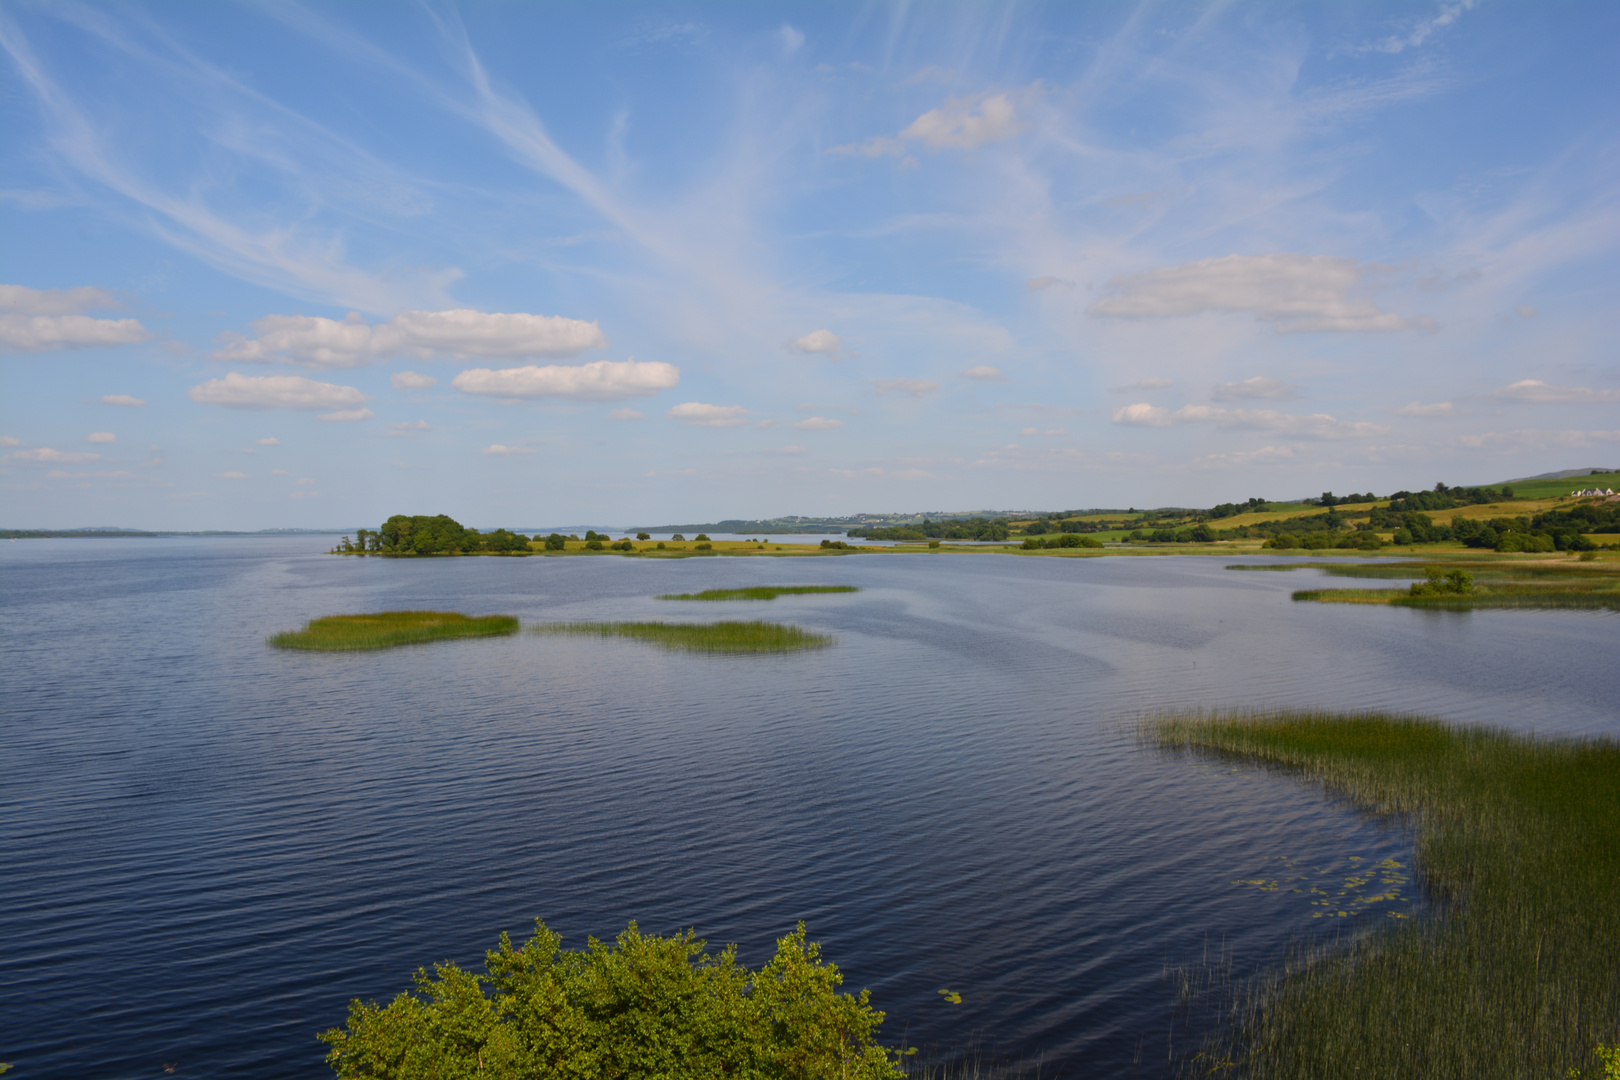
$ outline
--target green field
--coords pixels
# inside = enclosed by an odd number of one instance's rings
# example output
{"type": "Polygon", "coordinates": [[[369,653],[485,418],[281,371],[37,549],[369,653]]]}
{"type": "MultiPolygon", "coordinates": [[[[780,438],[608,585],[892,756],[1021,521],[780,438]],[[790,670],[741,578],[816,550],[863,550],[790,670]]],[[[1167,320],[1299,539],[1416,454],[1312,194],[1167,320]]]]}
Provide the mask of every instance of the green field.
{"type": "Polygon", "coordinates": [[[1527,480],[1510,483],[1516,499],[1546,499],[1564,496],[1573,491],[1592,488],[1620,490],[1620,472],[1608,472],[1595,475],[1579,476],[1553,480],[1527,480]]]}
{"type": "Polygon", "coordinates": [[[1399,716],[1229,713],[1163,716],[1145,724],[1145,738],[1165,750],[1243,761],[1290,772],[1416,828],[1418,868],[1437,909],[1425,919],[1400,924],[1326,952],[1304,952],[1231,994],[1220,1030],[1185,1067],[1189,1075],[1270,1078],[1420,1077],[1465,1080],[1552,1080],[1594,1068],[1596,1048],[1620,1041],[1620,745],[1609,739],[1545,739],[1399,716]]]}
{"type": "Polygon", "coordinates": [[[268,639],[269,644],[278,648],[317,651],[350,651],[378,649],[441,640],[508,635],[518,631],[519,623],[515,617],[503,615],[473,617],[451,612],[413,611],[395,611],[382,613],[329,616],[310,621],[303,630],[280,633],[268,639]]]}
{"type": "Polygon", "coordinates": [[[858,587],[834,585],[810,585],[806,586],[761,586],[730,589],[713,589],[695,593],[657,595],[659,600],[704,601],[772,600],[781,595],[802,595],[859,592],[858,587]]]}
{"type": "Polygon", "coordinates": [[[757,621],[728,621],[704,624],[647,622],[567,622],[537,625],[531,628],[535,633],[611,638],[625,638],[648,642],[668,649],[727,654],[748,654],[792,652],[831,646],[836,640],[833,636],[807,631],[795,626],[757,621]]]}

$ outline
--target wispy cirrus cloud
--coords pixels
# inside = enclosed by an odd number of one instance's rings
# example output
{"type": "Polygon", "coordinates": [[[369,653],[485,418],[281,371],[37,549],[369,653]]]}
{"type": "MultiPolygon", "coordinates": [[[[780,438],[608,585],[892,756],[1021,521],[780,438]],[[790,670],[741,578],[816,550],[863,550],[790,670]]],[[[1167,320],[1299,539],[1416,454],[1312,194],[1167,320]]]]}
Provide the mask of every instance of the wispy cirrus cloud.
{"type": "Polygon", "coordinates": [[[873,384],[880,395],[894,393],[919,398],[924,397],[938,390],[940,385],[937,381],[911,378],[876,379],[873,384]]]}
{"type": "Polygon", "coordinates": [[[1492,396],[1500,400],[1539,404],[1584,404],[1620,402],[1620,390],[1611,390],[1553,385],[1537,379],[1524,379],[1493,392],[1492,396]]]}
{"type": "Polygon", "coordinates": [[[1230,255],[1115,277],[1108,283],[1106,295],[1085,309],[1095,316],[1143,319],[1180,317],[1209,312],[1247,313],[1274,325],[1279,333],[1392,331],[1432,325],[1426,318],[1409,319],[1382,310],[1356,291],[1375,269],[1347,258],[1286,253],[1256,256],[1230,255]]]}
{"type": "Polygon", "coordinates": [[[696,402],[686,402],[673,407],[665,414],[670,418],[680,420],[692,426],[717,427],[736,427],[747,423],[748,410],[740,406],[725,406],[696,402]]]}

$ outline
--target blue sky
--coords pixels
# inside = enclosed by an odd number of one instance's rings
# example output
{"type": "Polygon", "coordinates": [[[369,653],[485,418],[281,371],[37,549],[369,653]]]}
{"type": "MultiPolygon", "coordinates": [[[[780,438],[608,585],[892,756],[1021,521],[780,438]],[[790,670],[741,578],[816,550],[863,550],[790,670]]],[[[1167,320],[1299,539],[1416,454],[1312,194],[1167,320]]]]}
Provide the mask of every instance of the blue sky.
{"type": "Polygon", "coordinates": [[[470,524],[628,523],[892,510],[1163,505],[1497,480],[1555,469],[1620,463],[1620,124],[1620,6],[1609,3],[1009,4],[80,4],[56,1],[0,7],[0,524],[221,528],[375,524],[391,513],[449,513],[470,524]]]}

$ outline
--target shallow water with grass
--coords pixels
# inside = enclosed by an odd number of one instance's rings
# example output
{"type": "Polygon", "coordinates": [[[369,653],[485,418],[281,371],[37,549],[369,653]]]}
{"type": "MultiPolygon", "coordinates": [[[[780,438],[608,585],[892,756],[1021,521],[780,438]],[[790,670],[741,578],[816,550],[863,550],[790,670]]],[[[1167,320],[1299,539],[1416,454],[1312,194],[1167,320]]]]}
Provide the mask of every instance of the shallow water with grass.
{"type": "Polygon", "coordinates": [[[500,636],[518,632],[518,620],[512,616],[498,615],[470,617],[456,612],[419,611],[392,611],[386,612],[326,616],[312,620],[302,629],[274,634],[267,640],[272,647],[311,651],[361,651],[457,639],[500,636]]]}
{"type": "Polygon", "coordinates": [[[795,652],[832,646],[836,640],[832,635],[810,632],[796,626],[760,621],[726,621],[711,623],[675,623],[660,621],[630,622],[566,622],[538,624],[531,629],[539,634],[639,641],[674,650],[735,655],[795,652]]]}
{"type": "Polygon", "coordinates": [[[1380,709],[1557,734],[1616,734],[1612,666],[1620,618],[1610,611],[1444,611],[1291,602],[1317,572],[1232,574],[1211,558],[1083,559],[896,557],[802,560],[688,559],[332,559],[326,537],[26,541],[0,546],[0,867],[0,1057],[29,1077],[267,1077],[326,1076],[316,1032],[341,1022],[350,997],[391,999],[418,965],[449,957],[473,966],[502,929],[522,936],[538,914],[574,948],[635,921],[657,934],[688,927],[757,967],[797,920],[888,1018],[885,1034],[922,1046],[942,1076],[1013,1060],[1044,1077],[1159,1077],[1202,1038],[1166,973],[1226,952],[1238,971],[1285,958],[1292,943],[1350,941],[1434,911],[1414,867],[1414,837],[1295,777],[1237,760],[1171,758],[1139,743],[1136,720],[1162,710],[1210,707],[1380,709]],[[269,649],[266,637],[336,612],[504,612],[527,624],[695,622],[731,612],[656,597],[783,584],[858,586],[859,593],[781,596],[746,613],[837,639],[831,648],[754,656],[670,650],[631,640],[529,633],[361,653],[269,649]]]}

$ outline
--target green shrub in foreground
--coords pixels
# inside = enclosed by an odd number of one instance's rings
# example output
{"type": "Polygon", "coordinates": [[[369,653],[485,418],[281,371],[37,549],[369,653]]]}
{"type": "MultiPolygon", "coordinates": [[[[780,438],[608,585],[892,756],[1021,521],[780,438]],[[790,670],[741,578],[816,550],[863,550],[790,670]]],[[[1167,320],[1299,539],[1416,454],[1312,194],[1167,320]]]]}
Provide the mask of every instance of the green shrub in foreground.
{"type": "Polygon", "coordinates": [[[503,932],[498,947],[487,952],[483,977],[448,962],[415,973],[416,991],[402,993],[386,1006],[352,1000],[346,1026],[323,1032],[328,1064],[341,1079],[372,1077],[393,1080],[457,1080],[464,1077],[694,1080],[724,1077],[794,1080],[874,1080],[900,1077],[898,1054],[874,1042],[885,1015],[870,1008],[867,992],[839,993],[842,976],[805,937],[804,925],[779,941],[775,957],[756,972],[736,963],[734,946],[712,956],[690,931],[666,937],[640,934],[634,922],[609,946],[590,938],[584,950],[562,950],[560,937],[536,919],[534,937],[517,949],[503,932]]]}

